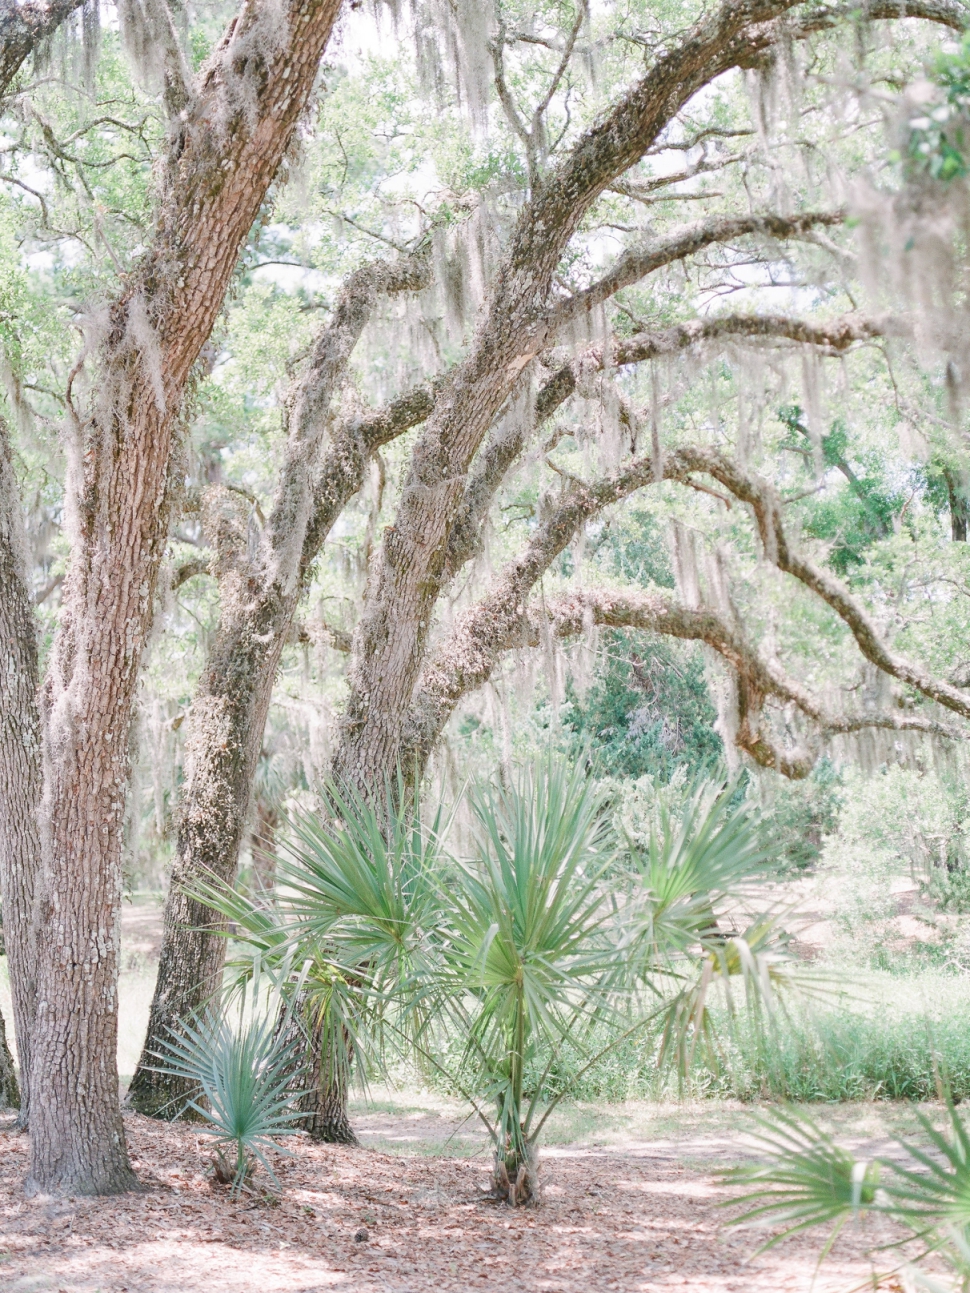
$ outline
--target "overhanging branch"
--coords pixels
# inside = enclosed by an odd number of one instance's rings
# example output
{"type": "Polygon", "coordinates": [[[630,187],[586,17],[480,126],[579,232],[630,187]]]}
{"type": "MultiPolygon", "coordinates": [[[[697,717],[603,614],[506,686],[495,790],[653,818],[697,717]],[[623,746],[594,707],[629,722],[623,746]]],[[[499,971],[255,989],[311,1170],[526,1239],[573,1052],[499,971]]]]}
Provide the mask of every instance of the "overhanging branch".
{"type": "Polygon", "coordinates": [[[638,282],[663,267],[681,260],[711,245],[727,243],[743,236],[758,234],[778,240],[798,238],[817,228],[842,224],[845,218],[845,210],[829,212],[811,212],[789,217],[769,213],[739,217],[716,216],[695,222],[676,230],[666,238],[649,246],[625,251],[606,275],[588,288],[553,307],[548,317],[550,335],[585,315],[624,288],[638,282]]]}

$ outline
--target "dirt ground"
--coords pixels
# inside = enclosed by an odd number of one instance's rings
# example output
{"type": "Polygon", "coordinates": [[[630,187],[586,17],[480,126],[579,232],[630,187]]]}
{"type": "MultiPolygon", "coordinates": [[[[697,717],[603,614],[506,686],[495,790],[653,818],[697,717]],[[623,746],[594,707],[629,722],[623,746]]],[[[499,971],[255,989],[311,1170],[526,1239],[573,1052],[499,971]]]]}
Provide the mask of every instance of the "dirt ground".
{"type": "MultiPolygon", "coordinates": [[[[718,1172],[752,1152],[743,1130],[749,1115],[736,1107],[673,1109],[622,1106],[621,1112],[572,1111],[553,1131],[552,1141],[573,1136],[573,1143],[552,1143],[543,1154],[544,1204],[541,1209],[512,1211],[482,1198],[488,1175],[487,1153],[476,1131],[457,1117],[457,1108],[428,1099],[414,1107],[391,1102],[354,1111],[361,1149],[312,1145],[304,1136],[289,1139],[296,1154],[275,1163],[285,1191],[279,1205],[232,1200],[206,1177],[209,1148],[199,1129],[128,1116],[127,1133],[144,1192],[111,1199],[24,1199],[20,1189],[28,1157],[25,1137],[0,1131],[0,1287],[7,1293],[62,1290],[70,1293],[312,1293],[412,1293],[429,1288],[449,1293],[487,1287],[525,1293],[589,1293],[684,1289],[708,1293],[832,1293],[857,1287],[899,1289],[896,1277],[879,1278],[899,1258],[891,1252],[867,1253],[894,1237],[884,1221],[846,1230],[817,1274],[818,1236],[799,1236],[761,1255],[754,1255],[766,1232],[730,1228],[718,1172]]],[[[888,1145],[886,1134],[912,1118],[904,1108],[880,1114],[870,1104],[833,1113],[843,1138],[878,1153],[888,1145]]]]}

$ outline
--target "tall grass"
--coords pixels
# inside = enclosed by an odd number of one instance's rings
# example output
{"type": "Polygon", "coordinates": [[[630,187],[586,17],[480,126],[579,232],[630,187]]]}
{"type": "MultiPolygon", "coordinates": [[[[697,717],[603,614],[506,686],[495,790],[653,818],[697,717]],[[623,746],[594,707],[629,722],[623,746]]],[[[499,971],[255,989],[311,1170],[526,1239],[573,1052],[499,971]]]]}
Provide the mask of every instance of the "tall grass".
{"type": "Polygon", "coordinates": [[[934,1099],[948,1089],[956,1100],[970,1100],[970,978],[926,972],[902,977],[878,972],[858,976],[851,991],[803,1005],[800,1009],[778,1016],[766,1035],[751,1027],[742,1015],[730,1022],[722,1008],[717,1031],[721,1039],[717,1063],[697,1060],[685,1082],[658,1064],[661,1043],[658,1035],[643,1035],[623,1044],[576,1081],[573,1076],[583,1062],[579,1052],[566,1049],[554,1067],[551,1083],[572,1087],[570,1094],[583,1102],[714,1098],[747,1101],[778,1098],[799,1102],[835,1102],[849,1100],[934,1099]]]}

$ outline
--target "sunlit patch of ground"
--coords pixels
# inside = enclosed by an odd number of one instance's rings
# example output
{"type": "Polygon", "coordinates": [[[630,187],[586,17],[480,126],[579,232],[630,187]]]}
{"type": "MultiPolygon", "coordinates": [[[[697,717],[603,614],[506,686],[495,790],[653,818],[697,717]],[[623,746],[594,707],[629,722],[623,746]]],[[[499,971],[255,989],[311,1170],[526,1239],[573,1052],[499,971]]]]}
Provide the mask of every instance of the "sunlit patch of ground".
{"type": "MultiPolygon", "coordinates": [[[[126,1130],[146,1192],[113,1199],[24,1200],[19,1190],[28,1158],[25,1137],[0,1132],[0,1286],[5,1292],[170,1293],[373,1293],[501,1288],[529,1293],[630,1293],[685,1288],[705,1293],[831,1293],[856,1287],[893,1263],[893,1253],[867,1251],[895,1237],[884,1221],[846,1230],[816,1277],[817,1237],[797,1237],[757,1257],[764,1234],[724,1226],[729,1214],[719,1206],[730,1193],[717,1181],[720,1169],[751,1154],[749,1111],[733,1105],[582,1107],[564,1109],[552,1129],[543,1161],[545,1200],[542,1210],[513,1212],[482,1198],[489,1170],[486,1141],[455,1103],[430,1096],[375,1093],[372,1105],[354,1107],[355,1122],[364,1143],[361,1149],[321,1146],[293,1137],[294,1157],[276,1160],[285,1193],[279,1206],[231,1198],[206,1180],[207,1142],[197,1129],[129,1116],[126,1130]]],[[[912,1107],[857,1105],[823,1109],[826,1121],[862,1148],[884,1149],[890,1132],[912,1129],[912,1107]]]]}

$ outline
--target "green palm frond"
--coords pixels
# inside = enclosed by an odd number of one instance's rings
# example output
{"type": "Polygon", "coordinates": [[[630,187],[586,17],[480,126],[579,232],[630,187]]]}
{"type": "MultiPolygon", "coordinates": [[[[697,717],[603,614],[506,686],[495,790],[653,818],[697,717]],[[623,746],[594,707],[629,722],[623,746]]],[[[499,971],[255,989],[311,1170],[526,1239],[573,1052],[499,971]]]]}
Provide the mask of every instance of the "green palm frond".
{"type": "Polygon", "coordinates": [[[862,1211],[878,1207],[880,1164],[876,1161],[858,1160],[839,1146],[808,1117],[791,1109],[780,1109],[768,1117],[757,1117],[754,1139],[763,1158],[758,1163],[734,1169],[725,1174],[725,1180],[748,1187],[746,1194],[727,1202],[751,1206],[731,1224],[749,1223],[758,1220],[779,1222],[784,1228],[763,1246],[768,1248],[787,1236],[820,1225],[833,1225],[825,1252],[845,1221],[862,1211]]]}
{"type": "Polygon", "coordinates": [[[738,784],[696,779],[679,814],[663,809],[659,830],[652,832],[648,852],[636,858],[641,901],[636,939],[641,972],[653,970],[717,930],[717,909],[735,901],[742,888],[765,877],[767,856],[761,843],[757,820],[751,808],[738,798],[738,784]]]}
{"type": "Polygon", "coordinates": [[[898,1141],[914,1165],[894,1164],[894,1180],[886,1187],[894,1213],[916,1231],[924,1232],[929,1228],[947,1228],[952,1232],[965,1232],[970,1225],[970,1136],[953,1103],[948,1102],[949,1136],[938,1131],[924,1114],[917,1113],[922,1132],[928,1142],[926,1149],[903,1140],[898,1141]]]}
{"type": "Polygon", "coordinates": [[[927,1143],[925,1147],[898,1140],[909,1161],[885,1158],[862,1162],[840,1147],[810,1119],[788,1108],[756,1120],[761,1130],[755,1139],[763,1153],[762,1162],[726,1172],[724,1180],[749,1187],[742,1197],[725,1202],[751,1205],[733,1224],[759,1220],[780,1222],[784,1228],[766,1247],[795,1232],[821,1225],[834,1226],[821,1254],[823,1258],[846,1219],[863,1211],[878,1211],[905,1225],[922,1247],[915,1263],[934,1253],[946,1262],[956,1280],[940,1281],[911,1265],[907,1268],[908,1285],[932,1293],[952,1293],[970,1288],[970,1135],[953,1104],[948,1104],[949,1133],[939,1132],[923,1114],[917,1115],[927,1143]]]}

